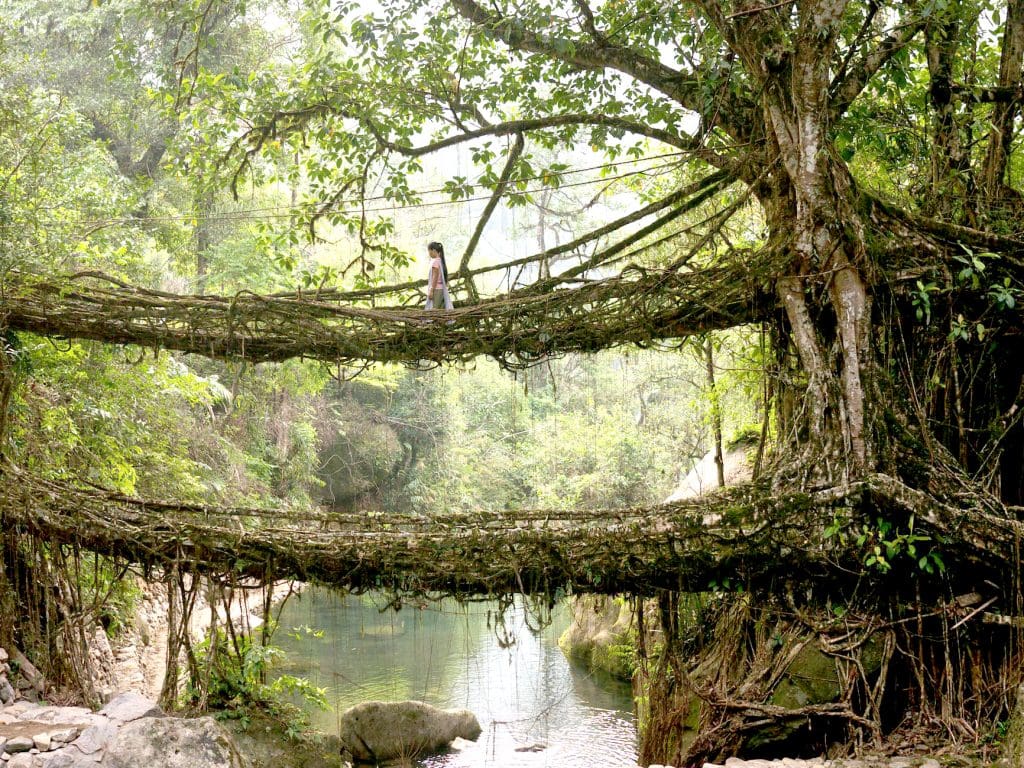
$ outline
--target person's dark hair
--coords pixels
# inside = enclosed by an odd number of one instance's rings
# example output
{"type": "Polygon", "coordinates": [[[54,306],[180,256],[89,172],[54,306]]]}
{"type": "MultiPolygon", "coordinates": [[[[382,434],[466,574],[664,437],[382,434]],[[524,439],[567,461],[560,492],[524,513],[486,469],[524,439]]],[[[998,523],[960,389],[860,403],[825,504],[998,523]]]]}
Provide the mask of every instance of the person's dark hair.
{"type": "Polygon", "coordinates": [[[440,256],[444,281],[444,286],[449,286],[448,273],[445,257],[444,248],[440,242],[435,241],[428,244],[428,249],[437,252],[440,256]]]}

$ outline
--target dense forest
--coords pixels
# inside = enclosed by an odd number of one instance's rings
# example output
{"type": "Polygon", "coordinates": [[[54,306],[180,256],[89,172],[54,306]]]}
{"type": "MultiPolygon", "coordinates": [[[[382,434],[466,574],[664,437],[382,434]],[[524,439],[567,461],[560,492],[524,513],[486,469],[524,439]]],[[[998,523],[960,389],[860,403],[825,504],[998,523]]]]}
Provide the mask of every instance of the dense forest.
{"type": "MultiPolygon", "coordinates": [[[[53,677],[89,694],[76,627],[99,619],[116,632],[136,564],[62,540],[45,507],[19,503],[13,487],[49,488],[50,498],[101,489],[107,499],[279,510],[282,515],[400,511],[426,515],[629,510],[652,543],[672,531],[693,567],[635,587],[640,665],[637,684],[648,710],[640,759],[684,764],[756,745],[750,734],[769,720],[788,727],[775,747],[819,752],[832,743],[879,747],[907,730],[978,747],[1006,734],[1020,677],[1019,645],[1024,369],[1019,358],[1022,288],[1018,133],[1024,44],[1024,3],[955,0],[849,3],[841,0],[549,3],[401,0],[94,2],[72,8],[51,0],[4,0],[0,6],[0,442],[5,480],[0,642],[28,648],[53,677]],[[685,538],[675,510],[658,506],[697,459],[736,443],[748,446],[754,479],[741,489],[709,496],[695,518],[714,535],[685,538]],[[809,646],[843,672],[833,701],[784,707],[777,696],[786,668],[809,646]],[[424,316],[428,241],[445,243],[455,309],[424,316]],[[696,712],[698,739],[680,737],[696,712]],[[662,639],[646,648],[651,622],[662,639]]],[[[191,690],[207,701],[195,658],[188,658],[191,690]]]]}

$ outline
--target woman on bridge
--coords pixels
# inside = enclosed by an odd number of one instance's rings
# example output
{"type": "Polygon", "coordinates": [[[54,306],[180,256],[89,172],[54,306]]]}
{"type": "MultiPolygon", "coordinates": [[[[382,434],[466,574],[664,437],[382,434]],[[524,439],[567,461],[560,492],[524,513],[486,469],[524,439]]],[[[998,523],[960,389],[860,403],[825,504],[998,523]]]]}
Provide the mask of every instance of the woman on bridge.
{"type": "Polygon", "coordinates": [[[434,241],[428,245],[428,253],[431,259],[428,276],[427,297],[424,309],[452,309],[453,305],[448,288],[448,273],[442,243],[434,241]]]}

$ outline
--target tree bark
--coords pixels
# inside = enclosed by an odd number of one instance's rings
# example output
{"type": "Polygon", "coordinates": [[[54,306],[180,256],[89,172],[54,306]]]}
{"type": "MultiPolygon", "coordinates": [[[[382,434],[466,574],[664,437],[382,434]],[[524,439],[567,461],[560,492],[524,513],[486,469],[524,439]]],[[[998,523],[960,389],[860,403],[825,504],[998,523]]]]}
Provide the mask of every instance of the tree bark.
{"type": "Polygon", "coordinates": [[[951,220],[974,221],[976,184],[971,170],[970,159],[964,147],[957,112],[959,101],[953,98],[955,68],[960,56],[960,2],[954,2],[942,13],[938,13],[926,29],[926,52],[930,78],[929,95],[933,113],[932,146],[932,193],[928,198],[932,213],[951,220]]]}
{"type": "Polygon", "coordinates": [[[807,376],[808,433],[812,441],[828,458],[823,468],[833,480],[858,476],[874,463],[867,428],[869,414],[863,382],[869,358],[869,295],[863,271],[865,265],[864,226],[855,204],[855,184],[830,145],[829,65],[844,1],[801,3],[801,20],[794,54],[767,77],[764,97],[765,123],[771,128],[777,163],[785,172],[788,183],[775,189],[776,200],[763,201],[771,223],[778,231],[772,239],[789,242],[794,256],[793,271],[778,281],[778,291],[791,327],[792,338],[807,376]],[[834,311],[834,321],[821,312],[813,313],[808,304],[808,292],[828,301],[834,311]],[[838,350],[834,352],[828,340],[838,339],[838,350]],[[838,371],[838,389],[831,387],[838,371]]]}
{"type": "Polygon", "coordinates": [[[193,240],[195,251],[196,285],[197,293],[202,294],[206,293],[208,288],[207,281],[209,270],[209,250],[213,243],[210,214],[213,208],[214,198],[213,192],[209,190],[197,192],[194,199],[195,222],[193,230],[193,240]]]}
{"type": "MultiPolygon", "coordinates": [[[[1003,197],[1010,191],[1006,178],[1006,173],[1010,149],[1015,135],[1014,122],[1020,107],[1018,100],[995,103],[990,121],[991,126],[985,160],[982,173],[982,183],[985,194],[990,201],[1003,197]]],[[[1024,56],[1024,0],[1008,0],[1000,61],[999,86],[1006,88],[1020,86],[1024,56]]]]}
{"type": "Polygon", "coordinates": [[[725,487],[724,462],[722,440],[722,426],[721,411],[715,384],[715,372],[713,352],[711,340],[709,338],[704,345],[706,372],[706,378],[711,406],[711,416],[714,446],[713,447],[718,487],[725,487]]]}

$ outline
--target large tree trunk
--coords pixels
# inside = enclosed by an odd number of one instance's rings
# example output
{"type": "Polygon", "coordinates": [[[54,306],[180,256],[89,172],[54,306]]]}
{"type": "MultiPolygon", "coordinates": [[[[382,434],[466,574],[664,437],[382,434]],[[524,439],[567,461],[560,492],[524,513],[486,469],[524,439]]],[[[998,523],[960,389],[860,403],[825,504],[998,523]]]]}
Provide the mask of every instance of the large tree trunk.
{"type": "MultiPolygon", "coordinates": [[[[932,357],[945,346],[950,325],[914,326],[910,302],[891,295],[868,256],[867,235],[876,225],[859,201],[851,175],[830,144],[829,79],[834,26],[846,3],[808,0],[799,4],[800,25],[787,55],[777,61],[762,55],[772,49],[765,13],[751,13],[746,34],[731,40],[751,72],[764,72],[762,101],[770,148],[764,183],[756,188],[767,218],[772,246],[791,254],[790,269],[775,283],[784,315],[778,319],[777,337],[792,343],[801,372],[780,384],[799,393],[776,392],[780,408],[790,405],[778,424],[780,464],[774,468],[776,484],[837,485],[880,469],[912,481],[924,504],[964,511],[972,494],[985,495],[947,449],[962,440],[976,468],[987,451],[1005,450],[990,441],[993,407],[999,408],[1008,435],[1019,387],[994,384],[990,395],[967,401],[955,386],[994,372],[982,365],[963,370],[952,348],[942,386],[917,391],[923,371],[936,372],[932,357]],[[954,396],[962,425],[944,445],[931,437],[935,390],[954,396]]],[[[890,583],[859,604],[860,617],[852,619],[857,585],[804,591],[783,579],[755,600],[723,595],[719,613],[704,617],[688,630],[683,625],[685,595],[666,603],[660,615],[665,644],[646,682],[653,719],[641,738],[641,761],[688,765],[738,752],[747,757],[815,754],[827,743],[861,733],[876,741],[892,725],[892,692],[909,697],[919,722],[941,721],[954,733],[969,716],[993,717],[1001,705],[991,693],[1017,674],[1009,661],[1018,631],[994,635],[977,625],[964,630],[966,618],[982,601],[960,594],[916,540],[914,562],[901,583],[890,583]],[[776,690],[790,663],[808,647],[835,661],[840,681],[835,702],[795,709],[777,706],[776,690]],[[793,724],[803,718],[796,737],[766,746],[752,735],[759,723],[793,724]],[[702,734],[687,747],[687,720],[702,734]],[[838,624],[830,606],[852,611],[838,624]],[[914,614],[913,621],[892,621],[897,615],[914,614]]],[[[933,189],[943,211],[971,220],[972,178],[952,93],[957,34],[955,22],[935,21],[928,39],[934,121],[933,189]]],[[[914,523],[877,498],[857,512],[868,553],[857,573],[861,579],[880,567],[871,546],[883,557],[908,545],[914,523]]],[[[1010,576],[991,580],[985,599],[1011,612],[1018,608],[1019,584],[1010,576]]],[[[891,231],[878,231],[877,240],[892,239],[891,231]]]]}
{"type": "Polygon", "coordinates": [[[864,275],[865,264],[864,227],[857,210],[853,180],[829,144],[829,56],[835,40],[835,25],[846,7],[844,2],[822,2],[815,5],[819,26],[803,28],[791,60],[767,77],[763,99],[765,120],[776,155],[768,161],[781,177],[771,190],[771,198],[762,197],[775,243],[787,242],[793,255],[792,272],[777,283],[792,338],[808,381],[805,401],[807,444],[823,461],[809,463],[820,469],[820,480],[843,481],[873,468],[874,458],[868,430],[868,403],[864,381],[869,357],[868,334],[870,303],[864,275]],[[821,312],[821,305],[829,305],[831,312],[821,312]]]}

